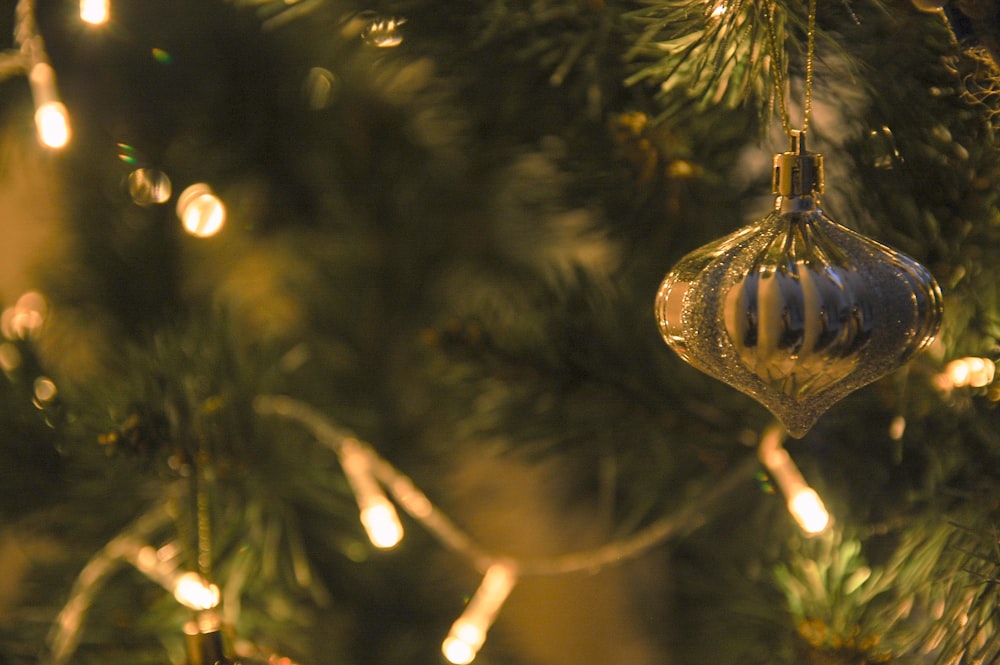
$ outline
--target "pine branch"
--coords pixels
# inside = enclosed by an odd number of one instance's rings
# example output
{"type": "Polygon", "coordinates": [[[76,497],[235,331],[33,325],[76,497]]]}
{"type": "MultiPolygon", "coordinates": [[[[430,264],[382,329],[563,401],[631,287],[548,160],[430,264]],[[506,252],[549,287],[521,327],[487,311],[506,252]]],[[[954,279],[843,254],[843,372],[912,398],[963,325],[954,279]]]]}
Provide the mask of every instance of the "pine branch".
{"type": "Polygon", "coordinates": [[[784,12],[772,11],[778,53],[770,53],[768,46],[769,21],[763,3],[737,0],[708,5],[701,1],[682,0],[666,2],[648,2],[646,8],[632,11],[625,18],[639,26],[639,35],[626,57],[638,65],[638,70],[625,80],[628,85],[646,83],[656,86],[657,96],[663,106],[661,117],[671,117],[693,102],[699,111],[715,107],[733,108],[744,106],[755,109],[761,118],[773,104],[774,85],[772,79],[771,63],[786,63],[784,51],[785,29],[784,12]]]}

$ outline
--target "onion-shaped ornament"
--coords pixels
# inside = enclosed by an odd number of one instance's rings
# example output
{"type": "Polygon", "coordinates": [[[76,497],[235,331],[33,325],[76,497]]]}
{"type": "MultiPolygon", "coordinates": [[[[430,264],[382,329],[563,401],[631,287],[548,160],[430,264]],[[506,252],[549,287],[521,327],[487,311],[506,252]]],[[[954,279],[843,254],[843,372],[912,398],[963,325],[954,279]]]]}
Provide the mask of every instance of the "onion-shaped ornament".
{"type": "Polygon", "coordinates": [[[655,308],[660,330],[669,346],[691,365],[749,395],[768,408],[795,438],[805,435],[821,415],[843,397],[893,371],[934,339],[942,318],[941,290],[927,269],[912,258],[839,225],[824,214],[817,197],[823,189],[822,155],[806,151],[804,133],[793,132],[791,151],[774,156],[774,192],[778,195],[774,211],[763,219],[688,254],[668,273],[657,294],[655,308]]]}

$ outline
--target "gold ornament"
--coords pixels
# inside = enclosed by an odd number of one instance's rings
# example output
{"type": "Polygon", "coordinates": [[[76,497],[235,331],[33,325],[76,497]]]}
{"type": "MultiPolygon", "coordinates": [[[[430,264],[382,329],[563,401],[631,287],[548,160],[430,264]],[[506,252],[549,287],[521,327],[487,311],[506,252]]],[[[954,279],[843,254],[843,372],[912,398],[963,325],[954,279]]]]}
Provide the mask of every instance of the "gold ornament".
{"type": "Polygon", "coordinates": [[[656,296],[656,316],[665,341],[688,363],[758,400],[780,419],[792,436],[802,437],[825,411],[845,396],[896,369],[933,340],[942,318],[941,290],[929,272],[916,260],[837,224],[823,213],[818,197],[823,190],[822,155],[806,151],[804,132],[792,132],[791,151],[774,156],[773,191],[778,195],[774,211],[761,220],[687,254],[667,275],[656,296]]]}

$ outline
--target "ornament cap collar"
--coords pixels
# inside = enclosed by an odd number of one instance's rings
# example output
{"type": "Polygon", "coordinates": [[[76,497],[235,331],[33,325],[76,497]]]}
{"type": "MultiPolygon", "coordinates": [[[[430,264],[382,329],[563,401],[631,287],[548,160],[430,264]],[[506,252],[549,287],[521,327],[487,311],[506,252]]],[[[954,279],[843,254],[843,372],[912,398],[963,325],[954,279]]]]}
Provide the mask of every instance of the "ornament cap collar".
{"type": "Polygon", "coordinates": [[[773,165],[772,192],[783,197],[811,197],[824,191],[823,159],[822,154],[809,152],[806,147],[806,135],[804,131],[792,130],[790,134],[790,151],[774,155],[773,165]]]}

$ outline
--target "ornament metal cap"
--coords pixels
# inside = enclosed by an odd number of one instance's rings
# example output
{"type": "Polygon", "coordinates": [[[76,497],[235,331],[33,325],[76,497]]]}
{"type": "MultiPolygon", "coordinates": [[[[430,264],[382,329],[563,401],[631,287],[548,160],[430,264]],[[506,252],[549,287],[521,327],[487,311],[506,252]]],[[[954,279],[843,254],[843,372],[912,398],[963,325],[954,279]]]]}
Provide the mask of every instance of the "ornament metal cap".
{"type": "Polygon", "coordinates": [[[804,131],[794,130],[790,134],[790,151],[774,155],[773,166],[772,189],[774,194],[789,198],[811,197],[815,194],[822,194],[824,189],[823,158],[822,154],[809,152],[806,147],[806,135],[804,131]]]}

